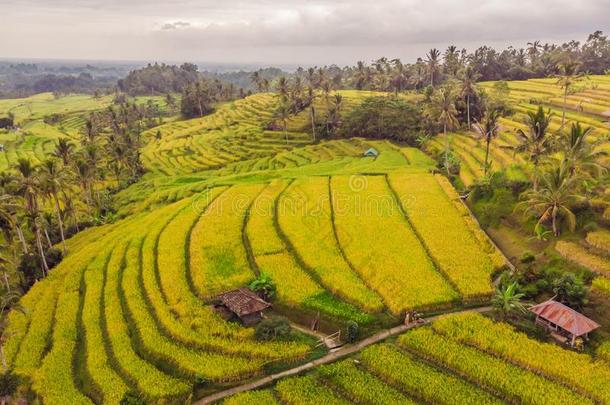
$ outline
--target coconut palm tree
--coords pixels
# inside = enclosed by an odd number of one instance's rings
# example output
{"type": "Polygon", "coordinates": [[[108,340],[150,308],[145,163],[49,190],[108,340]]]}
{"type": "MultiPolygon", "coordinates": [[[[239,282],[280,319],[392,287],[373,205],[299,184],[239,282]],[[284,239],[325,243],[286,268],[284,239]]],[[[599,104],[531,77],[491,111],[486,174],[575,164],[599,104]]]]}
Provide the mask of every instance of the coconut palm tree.
{"type": "Polygon", "coordinates": [[[448,172],[449,169],[449,140],[447,132],[456,128],[459,124],[457,117],[458,112],[455,106],[455,97],[451,87],[444,87],[435,92],[432,97],[427,112],[431,119],[443,127],[443,132],[446,144],[445,153],[445,167],[448,172]]]}
{"type": "Polygon", "coordinates": [[[361,90],[365,88],[369,83],[371,74],[369,68],[361,61],[357,61],[356,69],[353,76],[354,84],[357,90],[361,90]]]}
{"type": "Polygon", "coordinates": [[[525,294],[517,292],[519,287],[517,283],[514,282],[502,288],[498,288],[495,293],[491,301],[493,306],[501,315],[503,319],[510,317],[515,314],[520,313],[526,313],[526,310],[521,301],[525,294]]]}
{"type": "Polygon", "coordinates": [[[5,234],[5,240],[12,240],[11,233],[14,232],[22,246],[23,253],[27,254],[29,251],[27,243],[17,217],[17,210],[23,206],[23,202],[19,196],[8,194],[2,194],[0,197],[0,218],[2,222],[2,228],[5,234]]]}
{"type": "Polygon", "coordinates": [[[40,213],[38,199],[41,192],[40,183],[38,174],[30,160],[22,158],[18,160],[16,168],[18,175],[17,179],[18,185],[17,194],[24,198],[26,217],[35,236],[38,251],[42,265],[43,273],[45,277],[49,269],[46,260],[42,243],[42,232],[39,219],[40,213]]]}
{"type": "Polygon", "coordinates": [[[289,89],[288,82],[286,78],[287,77],[281,76],[278,80],[277,85],[276,87],[282,101],[283,102],[287,100],[287,97],[289,89]]]}
{"type": "Polygon", "coordinates": [[[476,94],[476,83],[480,76],[472,67],[468,66],[462,71],[461,80],[461,97],[465,98],[467,110],[467,124],[469,129],[471,129],[470,98],[476,94]]]}
{"type": "Polygon", "coordinates": [[[489,161],[489,155],[490,147],[492,140],[496,138],[498,134],[499,128],[498,121],[501,115],[500,111],[496,109],[488,109],[484,115],[480,123],[475,123],[475,128],[482,138],[485,139],[486,145],[486,149],[484,167],[484,174],[487,175],[491,165],[489,161]]]}
{"type": "Polygon", "coordinates": [[[259,71],[255,71],[250,75],[250,79],[253,84],[255,84],[259,92],[262,92],[262,78],[259,71]]]}
{"type": "Polygon", "coordinates": [[[528,128],[527,133],[521,129],[517,129],[517,134],[521,141],[520,145],[514,148],[516,152],[523,152],[527,153],[534,166],[534,180],[533,178],[534,189],[538,188],[538,173],[540,161],[545,154],[549,152],[551,145],[551,139],[546,135],[553,115],[550,110],[546,113],[540,105],[535,113],[528,110],[525,123],[528,128]]]}
{"type": "Polygon", "coordinates": [[[592,141],[588,140],[594,129],[591,127],[583,128],[580,123],[572,123],[570,130],[567,135],[562,137],[560,141],[560,147],[564,154],[564,160],[569,168],[570,175],[577,174],[583,177],[596,178],[600,178],[608,170],[599,162],[602,157],[608,156],[608,152],[597,147],[608,140],[602,137],[592,141]]]}
{"type": "Polygon", "coordinates": [[[579,180],[578,176],[574,175],[570,175],[568,166],[564,160],[560,164],[555,164],[547,169],[541,177],[540,185],[538,189],[532,189],[522,194],[522,201],[518,204],[516,208],[522,210],[527,214],[532,214],[537,216],[538,220],[536,225],[539,226],[550,221],[552,225],[552,231],[555,236],[559,236],[560,232],[558,221],[560,217],[564,218],[567,222],[569,229],[573,231],[576,225],[576,216],[571,210],[571,206],[578,197],[574,192],[579,180]]]}
{"type": "Polygon", "coordinates": [[[53,155],[61,159],[64,166],[66,167],[70,164],[71,158],[73,155],[74,149],[74,145],[66,138],[60,138],[57,142],[53,155]]]}
{"type": "Polygon", "coordinates": [[[277,110],[276,109],[276,114],[277,118],[281,121],[282,125],[282,127],[286,142],[287,145],[288,143],[288,137],[287,126],[290,115],[289,107],[285,103],[281,103],[277,110]]]}
{"type": "Polygon", "coordinates": [[[59,195],[60,190],[67,186],[66,172],[61,170],[55,159],[49,159],[44,161],[40,169],[40,183],[42,193],[53,203],[56,219],[59,227],[63,253],[66,254],[67,250],[65,240],[64,225],[60,206],[59,195]]]}
{"type": "Polygon", "coordinates": [[[564,60],[557,64],[557,68],[559,72],[557,83],[564,91],[563,98],[562,115],[561,128],[562,130],[565,124],[565,120],[567,105],[567,98],[569,89],[584,76],[579,71],[582,62],[573,59],[571,56],[567,56],[564,60]]]}
{"type": "Polygon", "coordinates": [[[426,61],[428,70],[430,77],[430,85],[434,88],[434,81],[435,75],[438,71],[439,67],[439,58],[441,54],[439,50],[433,47],[426,55],[427,60],[426,61]]]}

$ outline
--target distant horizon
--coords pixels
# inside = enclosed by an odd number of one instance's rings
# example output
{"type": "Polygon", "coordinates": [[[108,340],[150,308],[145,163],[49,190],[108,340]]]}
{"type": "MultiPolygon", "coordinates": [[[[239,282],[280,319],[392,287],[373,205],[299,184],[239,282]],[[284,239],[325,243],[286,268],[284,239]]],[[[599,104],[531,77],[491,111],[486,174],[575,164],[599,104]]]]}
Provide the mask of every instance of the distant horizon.
{"type": "MultiPolygon", "coordinates": [[[[287,71],[293,71],[300,67],[325,66],[336,65],[340,67],[355,65],[359,60],[369,64],[374,60],[385,56],[392,60],[395,56],[381,54],[369,60],[357,57],[350,63],[313,63],[276,63],[253,61],[204,61],[192,59],[178,59],[174,60],[161,58],[153,59],[106,59],[84,58],[65,58],[2,56],[0,62],[11,63],[30,63],[69,64],[73,65],[86,64],[95,64],[117,66],[138,67],[156,63],[164,63],[170,65],[179,65],[183,63],[195,63],[199,68],[206,67],[224,67],[230,70],[251,69],[278,68],[287,71]]],[[[436,48],[443,52],[449,45],[454,45],[460,49],[465,49],[470,52],[481,46],[490,46],[500,51],[511,46],[516,49],[525,48],[528,42],[540,40],[542,44],[546,43],[558,45],[573,40],[581,42],[586,41],[586,37],[597,30],[593,29],[582,38],[576,38],[568,37],[554,40],[550,39],[541,40],[537,39],[528,40],[521,45],[510,43],[497,43],[493,44],[484,42],[470,47],[463,47],[456,43],[450,43],[444,46],[438,45],[432,45],[423,49],[421,53],[411,59],[398,58],[404,63],[413,64],[419,57],[423,58],[429,49],[436,48]]]]}

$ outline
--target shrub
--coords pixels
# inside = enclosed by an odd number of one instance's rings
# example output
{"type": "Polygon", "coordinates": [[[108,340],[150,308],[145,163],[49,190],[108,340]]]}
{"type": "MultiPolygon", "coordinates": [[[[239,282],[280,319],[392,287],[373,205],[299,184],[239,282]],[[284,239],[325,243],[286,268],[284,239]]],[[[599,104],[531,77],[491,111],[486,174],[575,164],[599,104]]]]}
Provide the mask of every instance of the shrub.
{"type": "Polygon", "coordinates": [[[255,337],[261,341],[284,340],[290,337],[292,329],[287,319],[283,317],[275,316],[261,321],[257,326],[255,332],[255,337]]]}
{"type": "Polygon", "coordinates": [[[127,392],[123,397],[120,402],[120,405],[146,405],[145,401],[142,397],[135,393],[131,392],[127,392]]]}
{"type": "Polygon", "coordinates": [[[557,297],[557,300],[571,307],[579,308],[586,304],[588,301],[587,297],[588,291],[582,279],[574,274],[572,273],[566,273],[552,282],[553,290],[557,297]]]}
{"type": "Polygon", "coordinates": [[[536,259],[535,255],[530,251],[525,251],[522,255],[520,259],[521,263],[527,264],[525,263],[531,263],[535,261],[536,259]]]}
{"type": "Polygon", "coordinates": [[[18,388],[20,383],[20,380],[18,376],[10,371],[8,371],[3,374],[0,374],[0,397],[12,396],[18,388]]]}
{"type": "Polygon", "coordinates": [[[275,297],[276,293],[276,286],[272,279],[267,273],[262,273],[248,285],[250,289],[255,292],[259,295],[264,299],[270,301],[275,297]]]}
{"type": "Polygon", "coordinates": [[[346,336],[348,343],[352,343],[356,341],[359,336],[359,324],[353,321],[349,321],[347,325],[346,332],[346,336]]]}

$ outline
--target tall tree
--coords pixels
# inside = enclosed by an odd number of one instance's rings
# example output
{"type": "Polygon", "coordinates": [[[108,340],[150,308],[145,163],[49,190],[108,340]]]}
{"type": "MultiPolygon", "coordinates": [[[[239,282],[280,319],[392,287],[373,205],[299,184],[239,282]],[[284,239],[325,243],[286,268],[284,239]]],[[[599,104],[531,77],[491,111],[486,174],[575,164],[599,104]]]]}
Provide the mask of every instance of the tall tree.
{"type": "Polygon", "coordinates": [[[430,79],[430,86],[434,87],[435,76],[439,69],[439,58],[441,54],[439,50],[433,47],[426,55],[426,61],[429,75],[430,79]]]}
{"type": "Polygon", "coordinates": [[[67,250],[65,240],[64,225],[60,205],[59,194],[60,190],[67,186],[66,172],[62,170],[54,159],[49,159],[44,161],[41,167],[40,183],[42,192],[48,199],[52,201],[54,207],[56,219],[59,227],[62,244],[63,253],[66,254],[67,250]]]}
{"type": "Polygon", "coordinates": [[[607,172],[607,168],[600,163],[601,158],[608,156],[608,152],[597,147],[608,140],[601,138],[588,140],[593,132],[593,127],[583,128],[580,123],[572,123],[571,127],[566,136],[561,137],[560,142],[560,147],[564,154],[564,159],[568,166],[571,175],[576,174],[584,177],[593,178],[599,178],[607,172]]]}
{"type": "Polygon", "coordinates": [[[581,64],[581,62],[574,59],[568,55],[561,62],[557,64],[558,73],[558,79],[557,83],[564,91],[563,97],[562,116],[561,126],[560,129],[563,129],[565,124],[566,111],[567,107],[567,99],[570,88],[583,76],[579,71],[581,64]]]}
{"type": "Polygon", "coordinates": [[[480,76],[472,67],[468,66],[462,71],[461,78],[461,96],[465,99],[467,110],[467,124],[469,129],[471,129],[471,97],[476,94],[476,83],[480,76]]]}
{"type": "Polygon", "coordinates": [[[449,169],[449,145],[448,130],[456,129],[459,124],[457,117],[458,112],[455,106],[455,96],[451,87],[447,86],[440,89],[433,94],[427,113],[430,117],[442,127],[446,145],[445,154],[445,167],[448,172],[449,169]]]}
{"type": "Polygon", "coordinates": [[[526,152],[534,167],[534,175],[533,182],[535,191],[538,186],[538,174],[540,162],[543,156],[550,151],[551,141],[547,133],[553,114],[549,111],[545,113],[543,107],[539,106],[536,112],[528,111],[525,119],[525,123],[527,127],[527,132],[520,129],[516,131],[522,143],[514,149],[519,152],[526,152]]]}
{"type": "Polygon", "coordinates": [[[518,204],[517,208],[522,210],[527,213],[536,215],[538,219],[537,226],[541,225],[550,221],[554,235],[559,237],[560,229],[557,222],[560,217],[564,218],[567,222],[569,229],[573,231],[576,225],[576,217],[572,210],[571,206],[577,197],[574,193],[578,182],[578,177],[570,175],[568,166],[563,162],[550,167],[545,171],[541,177],[540,186],[536,189],[532,189],[522,194],[523,201],[518,204]]]}
{"type": "Polygon", "coordinates": [[[496,109],[488,109],[484,115],[480,123],[475,123],[475,128],[480,135],[486,142],[485,164],[484,169],[484,174],[487,175],[489,171],[491,165],[489,161],[489,157],[490,147],[492,140],[496,138],[498,134],[499,128],[498,121],[501,115],[500,111],[496,109]]]}
{"type": "Polygon", "coordinates": [[[18,160],[16,168],[18,175],[17,179],[18,183],[18,194],[23,197],[25,204],[25,209],[26,215],[33,233],[34,233],[39,256],[41,261],[43,273],[45,277],[49,270],[42,244],[42,233],[39,215],[40,215],[39,208],[38,198],[41,192],[40,187],[39,178],[33,165],[30,160],[22,158],[18,160]]]}

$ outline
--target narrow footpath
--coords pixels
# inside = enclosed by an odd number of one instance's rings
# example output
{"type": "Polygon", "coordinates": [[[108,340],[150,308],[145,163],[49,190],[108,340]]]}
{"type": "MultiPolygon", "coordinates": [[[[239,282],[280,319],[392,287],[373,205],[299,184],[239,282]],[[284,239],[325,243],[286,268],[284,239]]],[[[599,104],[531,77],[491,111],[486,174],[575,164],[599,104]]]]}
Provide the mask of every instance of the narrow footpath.
{"type": "MultiPolygon", "coordinates": [[[[320,365],[330,363],[359,351],[368,346],[381,342],[389,337],[403,333],[410,329],[423,324],[413,323],[408,326],[402,325],[382,331],[378,333],[351,345],[348,345],[336,351],[327,354],[320,358],[293,368],[261,378],[252,382],[237,386],[208,396],[192,403],[198,405],[209,404],[239,393],[263,387],[279,379],[295,375],[314,368],[320,365]]],[[[447,313],[452,313],[477,312],[481,313],[491,311],[492,307],[488,306],[447,313]]],[[[425,324],[433,321],[444,314],[440,314],[429,318],[424,318],[425,324]]]]}

